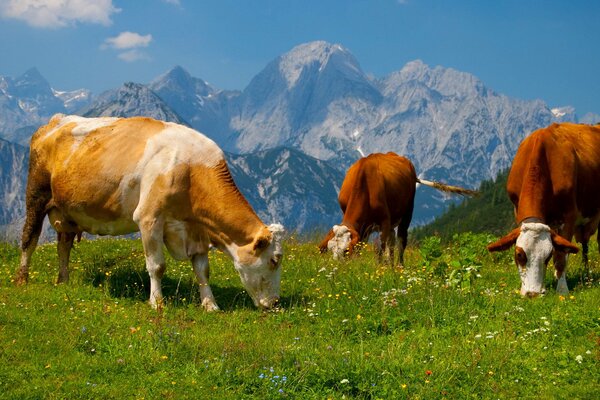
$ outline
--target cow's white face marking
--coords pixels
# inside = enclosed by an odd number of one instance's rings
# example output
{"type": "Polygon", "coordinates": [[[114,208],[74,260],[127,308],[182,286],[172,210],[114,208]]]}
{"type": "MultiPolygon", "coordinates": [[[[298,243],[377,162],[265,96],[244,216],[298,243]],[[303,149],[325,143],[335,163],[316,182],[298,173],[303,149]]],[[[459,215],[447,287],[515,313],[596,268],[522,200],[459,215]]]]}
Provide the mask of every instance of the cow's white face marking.
{"type": "Polygon", "coordinates": [[[343,258],[345,252],[348,248],[351,242],[351,233],[349,228],[344,225],[334,225],[332,229],[335,235],[329,240],[327,244],[328,250],[332,252],[333,258],[336,260],[343,258]]]}
{"type": "Polygon", "coordinates": [[[516,242],[516,260],[522,284],[521,291],[521,295],[535,295],[544,293],[544,280],[547,262],[551,256],[553,251],[553,246],[551,236],[551,230],[549,226],[542,223],[532,222],[521,224],[521,230],[516,242]]]}
{"type": "MultiPolygon", "coordinates": [[[[240,257],[233,256],[234,265],[239,274],[243,284],[254,303],[259,308],[271,308],[279,302],[281,262],[283,256],[282,243],[285,230],[283,226],[279,224],[272,224],[267,227],[272,235],[271,243],[257,256],[252,257],[252,261],[243,262],[240,257]]],[[[229,250],[232,255],[238,253],[232,248],[236,246],[233,243],[229,250]]]]}

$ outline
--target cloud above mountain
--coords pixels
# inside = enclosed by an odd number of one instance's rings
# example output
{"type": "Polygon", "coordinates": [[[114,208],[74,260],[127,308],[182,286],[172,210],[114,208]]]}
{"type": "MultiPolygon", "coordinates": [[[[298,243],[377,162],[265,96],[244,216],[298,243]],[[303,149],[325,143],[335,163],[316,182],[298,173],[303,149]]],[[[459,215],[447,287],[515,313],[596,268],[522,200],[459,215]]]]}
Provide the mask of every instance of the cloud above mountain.
{"type": "Polygon", "coordinates": [[[107,38],[104,42],[101,47],[103,50],[109,48],[121,51],[118,56],[119,59],[128,62],[132,62],[140,60],[149,60],[150,58],[147,53],[146,53],[139,49],[149,46],[152,40],[152,34],[143,35],[133,32],[125,31],[114,37],[107,38]]]}
{"type": "Polygon", "coordinates": [[[38,28],[60,28],[69,26],[79,23],[88,23],[106,25],[112,24],[111,15],[121,11],[113,5],[111,0],[0,0],[0,15],[6,19],[14,19],[26,22],[30,26],[38,28]]]}

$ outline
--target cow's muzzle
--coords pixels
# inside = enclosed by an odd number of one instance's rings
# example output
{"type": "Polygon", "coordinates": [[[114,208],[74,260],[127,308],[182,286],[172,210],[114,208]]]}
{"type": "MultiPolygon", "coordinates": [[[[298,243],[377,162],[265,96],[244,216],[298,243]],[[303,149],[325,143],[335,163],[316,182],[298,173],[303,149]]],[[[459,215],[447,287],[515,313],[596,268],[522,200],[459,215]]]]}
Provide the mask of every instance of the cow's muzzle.
{"type": "Polygon", "coordinates": [[[260,300],[259,299],[258,305],[260,308],[267,309],[271,309],[279,305],[280,301],[280,297],[278,296],[274,296],[269,298],[264,298],[260,300]]]}

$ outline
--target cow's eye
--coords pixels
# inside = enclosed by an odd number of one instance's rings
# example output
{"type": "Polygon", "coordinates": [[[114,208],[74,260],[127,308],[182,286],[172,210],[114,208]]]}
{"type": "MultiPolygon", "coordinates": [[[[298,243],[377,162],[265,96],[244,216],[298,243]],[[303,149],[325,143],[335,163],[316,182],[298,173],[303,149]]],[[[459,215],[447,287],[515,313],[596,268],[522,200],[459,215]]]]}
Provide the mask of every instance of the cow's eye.
{"type": "Polygon", "coordinates": [[[527,264],[527,256],[525,252],[522,248],[518,247],[515,250],[515,261],[517,265],[524,266],[527,264]]]}

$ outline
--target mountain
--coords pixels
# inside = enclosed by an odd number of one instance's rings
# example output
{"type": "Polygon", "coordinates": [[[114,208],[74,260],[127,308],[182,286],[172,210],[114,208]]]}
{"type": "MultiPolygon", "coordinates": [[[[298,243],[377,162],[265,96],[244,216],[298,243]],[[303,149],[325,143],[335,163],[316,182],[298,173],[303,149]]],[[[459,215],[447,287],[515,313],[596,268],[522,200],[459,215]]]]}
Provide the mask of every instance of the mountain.
{"type": "Polygon", "coordinates": [[[55,113],[75,112],[79,108],[88,104],[91,98],[91,93],[84,89],[68,92],[54,90],[37,69],[31,68],[22,75],[16,78],[4,77],[0,76],[0,138],[24,145],[28,144],[30,137],[40,125],[46,122],[55,113]]]}
{"type": "MultiPolygon", "coordinates": [[[[298,148],[308,154],[320,159],[334,159],[339,151],[348,151],[347,142],[353,132],[367,125],[382,101],[382,95],[365,74],[352,54],[340,45],[320,41],[300,45],[269,63],[250,83],[237,100],[239,112],[231,118],[230,125],[236,138],[234,150],[242,153],[282,145],[298,148]]],[[[359,153],[353,152],[349,157],[355,158],[359,153]]]]}
{"type": "Polygon", "coordinates": [[[591,113],[586,113],[582,118],[581,116],[580,122],[593,125],[598,124],[600,124],[600,116],[599,114],[591,113]]]}
{"type": "MultiPolygon", "coordinates": [[[[328,225],[338,211],[337,190],[348,167],[363,154],[392,151],[410,158],[420,177],[472,188],[509,167],[520,141],[532,131],[558,121],[577,121],[576,111],[571,107],[550,107],[541,100],[523,101],[497,93],[471,74],[440,66],[430,66],[419,60],[413,61],[385,77],[374,78],[366,74],[349,50],[338,44],[316,41],[297,46],[268,63],[242,91],[223,91],[194,76],[178,65],[147,84],[129,83],[94,98],[86,91],[61,92],[53,89],[35,69],[16,79],[0,77],[0,137],[24,144],[35,129],[50,117],[44,114],[56,110],[90,116],[122,116],[143,115],[189,125],[215,140],[228,154],[234,176],[261,216],[268,220],[283,220],[288,227],[309,230],[321,223],[328,225]],[[311,191],[316,181],[323,184],[311,191]]],[[[449,205],[463,200],[421,186],[417,191],[413,225],[426,223],[442,213],[449,205]]],[[[600,121],[598,114],[587,114],[581,121],[593,124],[600,121]]]]}
{"type": "Polygon", "coordinates": [[[341,211],[336,200],[344,174],[333,168],[327,163],[309,156],[295,149],[280,147],[244,155],[227,154],[228,164],[237,185],[261,218],[266,223],[276,222],[283,223],[289,232],[312,232],[326,229],[341,221],[341,211]]]}
{"type": "Polygon", "coordinates": [[[22,226],[25,207],[25,189],[28,166],[28,153],[27,149],[19,145],[0,139],[0,239],[10,238],[12,240],[16,239],[21,226],[22,226]]]}
{"type": "Polygon", "coordinates": [[[53,89],[54,96],[62,101],[64,105],[66,112],[70,114],[75,113],[87,106],[92,102],[92,95],[90,91],[86,89],[80,89],[72,91],[58,91],[53,89]]]}
{"type": "Polygon", "coordinates": [[[192,127],[201,132],[210,132],[210,136],[223,147],[231,147],[226,145],[231,132],[229,125],[231,109],[234,105],[234,99],[241,93],[237,91],[227,91],[217,90],[201,79],[192,77],[187,71],[180,66],[176,66],[150,83],[147,87],[158,96],[169,107],[174,110],[192,127]]]}
{"type": "Polygon", "coordinates": [[[135,83],[129,82],[117,89],[104,92],[89,106],[80,111],[80,114],[86,117],[121,117],[142,116],[151,117],[160,120],[188,125],[178,114],[165,104],[163,100],[150,90],[147,86],[135,83]]]}

